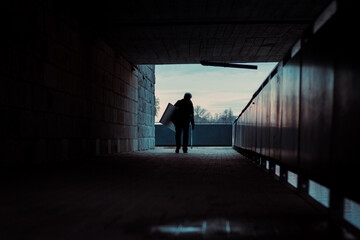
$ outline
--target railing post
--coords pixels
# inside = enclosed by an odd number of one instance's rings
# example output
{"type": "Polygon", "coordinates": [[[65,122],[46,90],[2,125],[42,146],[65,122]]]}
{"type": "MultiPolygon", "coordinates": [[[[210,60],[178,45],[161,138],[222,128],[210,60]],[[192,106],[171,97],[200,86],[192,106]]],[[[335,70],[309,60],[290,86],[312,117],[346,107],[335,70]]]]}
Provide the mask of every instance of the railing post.
{"type": "Polygon", "coordinates": [[[329,212],[330,216],[334,219],[338,221],[343,219],[344,209],[344,199],[340,194],[339,195],[335,189],[331,189],[330,193],[330,197],[329,212]]]}
{"type": "Polygon", "coordinates": [[[269,172],[271,175],[275,175],[275,163],[273,161],[269,161],[269,172]]]}
{"type": "Polygon", "coordinates": [[[288,176],[287,168],[283,166],[280,166],[280,174],[279,178],[280,182],[285,182],[286,184],[287,180],[287,174],[288,176]]]}
{"type": "Polygon", "coordinates": [[[309,192],[309,180],[305,177],[304,176],[304,175],[299,172],[298,173],[298,190],[297,190],[299,194],[303,196],[307,196],[309,192]]]}

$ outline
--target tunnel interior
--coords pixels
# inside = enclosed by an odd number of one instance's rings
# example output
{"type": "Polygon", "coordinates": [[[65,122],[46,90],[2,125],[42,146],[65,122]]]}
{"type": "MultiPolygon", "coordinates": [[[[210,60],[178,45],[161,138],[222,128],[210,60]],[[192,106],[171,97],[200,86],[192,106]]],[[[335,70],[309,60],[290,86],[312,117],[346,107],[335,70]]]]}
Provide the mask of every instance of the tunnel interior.
{"type": "Polygon", "coordinates": [[[118,237],[143,239],[145,233],[131,226],[131,217],[128,213],[138,213],[133,221],[144,221],[158,210],[163,214],[162,204],[144,205],[138,196],[147,187],[158,194],[160,203],[169,204],[165,208],[173,219],[156,218],[159,224],[152,225],[151,237],[162,239],[161,232],[174,231],[183,237],[184,232],[193,230],[206,239],[206,229],[213,231],[209,238],[230,238],[287,239],[290,235],[306,229],[306,234],[297,236],[332,236],[336,239],[353,239],[359,236],[359,216],[349,210],[349,206],[359,207],[360,196],[355,184],[359,182],[357,152],[360,116],[359,105],[359,47],[352,23],[356,23],[355,3],[347,0],[329,1],[221,1],[142,1],[120,2],[111,0],[87,2],[79,1],[36,0],[32,2],[17,0],[4,2],[0,19],[3,36],[0,41],[0,66],[1,156],[2,186],[7,192],[2,199],[2,231],[6,238],[33,236],[46,239],[57,234],[57,238],[90,236],[95,239],[118,237]],[[226,151],[202,150],[199,156],[190,154],[177,159],[179,163],[165,161],[174,157],[167,152],[156,152],[154,119],[155,109],[156,64],[197,63],[201,61],[213,61],[225,63],[266,62],[280,62],[254,94],[233,125],[232,132],[234,150],[230,148],[226,151]],[[322,214],[312,212],[301,199],[308,199],[308,192],[323,187],[329,190],[329,202],[317,208],[322,214]],[[260,199],[267,195],[266,186],[274,184],[274,178],[286,183],[293,173],[297,176],[292,188],[284,190],[276,183],[268,204],[260,199]],[[192,225],[177,221],[191,215],[191,204],[196,202],[201,209],[201,200],[207,208],[199,212],[202,218],[188,218],[192,225]],[[292,212],[285,201],[278,201],[279,197],[291,198],[291,203],[307,210],[310,215],[292,212]],[[251,170],[250,163],[257,163],[268,175],[251,170]],[[263,232],[258,228],[273,220],[273,228],[263,232]],[[291,213],[298,217],[289,226],[284,219],[291,213]],[[193,190],[190,183],[180,184],[187,177],[194,180],[193,190]],[[193,194],[200,199],[183,198],[182,194],[193,194]],[[161,181],[173,180],[173,185],[163,186],[161,181]],[[242,194],[250,194],[247,202],[241,202],[242,194]],[[161,187],[167,187],[165,198],[161,198],[161,187]],[[310,226],[305,222],[314,216],[314,225],[310,226]],[[155,168],[165,165],[158,177],[155,168]],[[112,210],[121,210],[122,215],[110,214],[112,210]],[[99,224],[95,221],[101,214],[104,223],[99,224]],[[243,192],[237,192],[237,184],[244,187],[243,192]],[[253,177],[259,175],[265,181],[259,182],[253,177]],[[122,205],[135,201],[133,208],[122,205]],[[205,189],[204,196],[193,193],[205,189]],[[255,175],[241,172],[242,167],[255,175]],[[84,221],[88,213],[93,221],[84,221]],[[192,159],[204,163],[200,167],[192,159]],[[230,201],[234,193],[237,202],[230,201]],[[267,209],[264,214],[255,209],[267,209]],[[223,228],[217,234],[216,225],[223,228]],[[66,221],[76,224],[73,229],[66,221]],[[247,206],[251,206],[251,211],[244,211],[247,206]],[[173,196],[177,205],[171,205],[173,196]],[[341,229],[331,228],[333,223],[341,229]],[[151,188],[146,181],[155,184],[151,188]],[[146,212],[143,219],[141,208],[146,212]],[[259,219],[268,219],[261,224],[259,219]],[[138,212],[130,210],[139,207],[138,212]],[[116,192],[117,187],[124,193],[116,192]],[[244,156],[252,160],[246,162],[244,156]],[[130,220],[122,221],[123,216],[130,220]]]}

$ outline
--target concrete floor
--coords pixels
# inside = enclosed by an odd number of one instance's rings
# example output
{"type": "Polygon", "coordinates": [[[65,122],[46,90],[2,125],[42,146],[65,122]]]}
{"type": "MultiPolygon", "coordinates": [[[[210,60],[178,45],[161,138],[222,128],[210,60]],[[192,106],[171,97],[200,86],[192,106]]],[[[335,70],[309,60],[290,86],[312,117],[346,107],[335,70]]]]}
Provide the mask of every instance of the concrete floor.
{"type": "Polygon", "coordinates": [[[175,154],[174,149],[159,148],[148,151],[122,154],[112,157],[94,159],[74,165],[69,163],[23,169],[3,170],[0,179],[1,194],[0,203],[0,239],[344,239],[333,234],[325,216],[261,169],[230,148],[194,148],[187,154],[175,154]]]}

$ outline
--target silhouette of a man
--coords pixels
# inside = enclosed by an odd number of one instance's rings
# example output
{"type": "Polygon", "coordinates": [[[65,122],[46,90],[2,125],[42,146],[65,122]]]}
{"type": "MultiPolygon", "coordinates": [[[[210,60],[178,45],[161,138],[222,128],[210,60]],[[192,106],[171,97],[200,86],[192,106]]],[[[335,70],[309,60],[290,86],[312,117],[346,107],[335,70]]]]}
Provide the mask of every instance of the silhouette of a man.
{"type": "Polygon", "coordinates": [[[180,100],[178,100],[175,104],[176,109],[172,120],[175,126],[176,149],[176,153],[179,153],[179,149],[181,148],[181,134],[183,131],[183,152],[187,154],[188,146],[189,130],[189,126],[190,122],[193,130],[194,128],[194,109],[193,104],[191,100],[192,96],[191,93],[185,93],[184,98],[180,100]]]}

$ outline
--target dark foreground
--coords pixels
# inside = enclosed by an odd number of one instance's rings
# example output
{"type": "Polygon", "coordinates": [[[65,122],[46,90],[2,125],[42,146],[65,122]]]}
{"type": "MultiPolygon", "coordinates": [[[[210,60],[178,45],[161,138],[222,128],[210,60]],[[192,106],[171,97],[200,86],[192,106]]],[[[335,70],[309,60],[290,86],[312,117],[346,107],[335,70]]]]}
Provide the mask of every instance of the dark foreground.
{"type": "Polygon", "coordinates": [[[195,148],[187,154],[175,154],[173,149],[162,149],[126,154],[121,154],[115,157],[94,159],[74,165],[69,163],[52,166],[3,171],[1,178],[0,219],[0,239],[158,239],[342,239],[328,222],[327,218],[288,188],[278,182],[265,172],[230,148],[195,148]]]}

